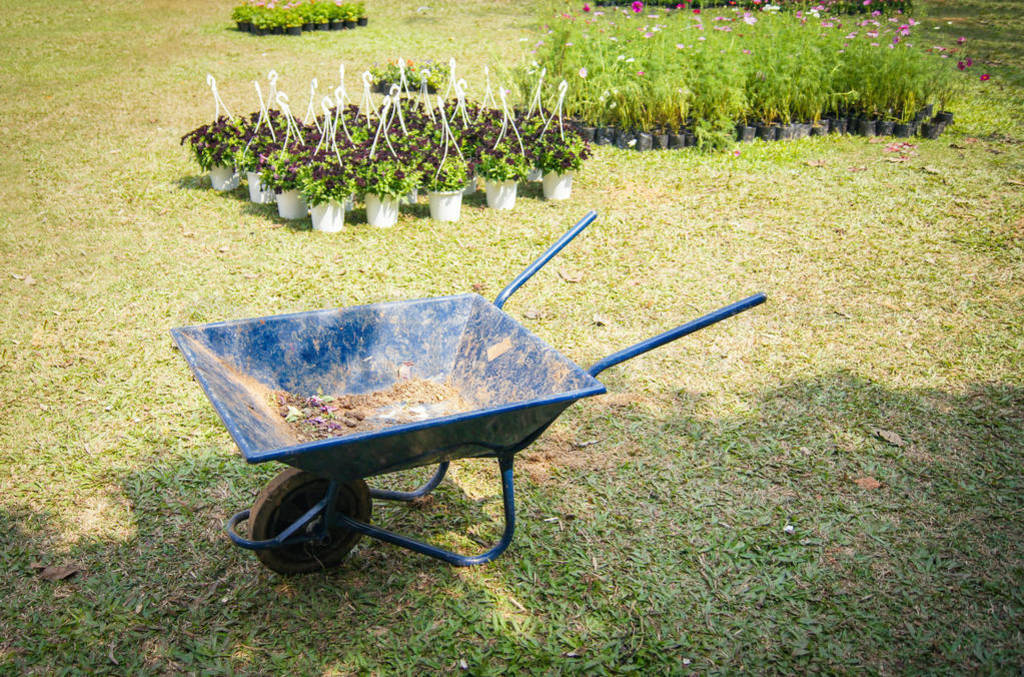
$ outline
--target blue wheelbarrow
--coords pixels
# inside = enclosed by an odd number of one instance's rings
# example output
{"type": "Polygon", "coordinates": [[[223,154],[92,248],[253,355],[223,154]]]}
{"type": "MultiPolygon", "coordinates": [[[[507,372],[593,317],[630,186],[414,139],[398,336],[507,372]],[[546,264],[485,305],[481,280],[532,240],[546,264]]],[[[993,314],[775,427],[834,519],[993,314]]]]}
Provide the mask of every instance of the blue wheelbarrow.
{"type": "Polygon", "coordinates": [[[765,294],[757,294],[605,357],[585,370],[558,352],[501,309],[510,296],[597,217],[591,211],[500,292],[493,304],[475,293],[299,313],[175,328],[170,333],[247,463],[278,461],[290,466],[265,486],[252,508],[231,516],[225,528],[234,544],[253,551],[266,567],[283,574],[310,572],[338,565],[362,536],[369,536],[461,567],[489,562],[507,550],[514,533],[513,457],[534,442],[573,401],[607,392],[596,376],[608,368],[765,302],[765,294]],[[505,526],[498,544],[475,557],[463,555],[371,525],[372,499],[410,501],[427,495],[441,482],[452,460],[473,457],[495,457],[500,467],[505,526]],[[319,393],[366,394],[387,388],[406,377],[449,383],[470,406],[465,410],[332,438],[301,442],[269,400],[267,393],[277,389],[308,397],[319,393]],[[368,489],[365,478],[438,463],[432,479],[411,492],[368,489]],[[237,527],[247,521],[247,537],[237,527]]]}

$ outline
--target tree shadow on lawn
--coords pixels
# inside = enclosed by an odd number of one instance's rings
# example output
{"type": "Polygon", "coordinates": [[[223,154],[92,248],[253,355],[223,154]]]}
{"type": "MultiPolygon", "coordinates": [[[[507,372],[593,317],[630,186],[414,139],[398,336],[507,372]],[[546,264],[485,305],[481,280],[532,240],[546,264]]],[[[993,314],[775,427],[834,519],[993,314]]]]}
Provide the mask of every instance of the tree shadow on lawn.
{"type": "MultiPolygon", "coordinates": [[[[749,394],[744,416],[717,416],[709,396],[689,392],[607,396],[581,403],[517,459],[517,535],[508,553],[485,567],[461,569],[367,538],[339,568],[328,572],[290,578],[271,573],[225,537],[221,526],[231,513],[248,506],[276,469],[248,466],[234,454],[211,448],[159,453],[151,466],[124,474],[120,485],[131,507],[133,535],[121,541],[83,537],[58,547],[56,517],[8,500],[0,516],[3,538],[6,638],[0,646],[0,665],[18,671],[41,665],[124,671],[303,672],[456,669],[462,656],[471,669],[580,669],[576,658],[588,657],[613,670],[637,666],[671,672],[681,656],[694,656],[693,669],[804,669],[1013,668],[1023,658],[1013,630],[1023,613],[1024,387],[981,382],[958,394],[932,389],[891,390],[847,372],[834,372],[749,394]],[[31,564],[73,563],[83,570],[65,581],[43,581],[31,564]],[[33,618],[21,618],[16,609],[34,609],[33,618]]],[[[466,494],[459,469],[427,504],[375,511],[374,523],[464,552],[486,550],[501,533],[497,463],[492,464],[493,489],[483,502],[466,494]],[[480,531],[479,543],[452,535],[480,531]]],[[[430,474],[421,468],[406,487],[430,474]]],[[[481,473],[467,465],[469,482],[481,473]]]]}

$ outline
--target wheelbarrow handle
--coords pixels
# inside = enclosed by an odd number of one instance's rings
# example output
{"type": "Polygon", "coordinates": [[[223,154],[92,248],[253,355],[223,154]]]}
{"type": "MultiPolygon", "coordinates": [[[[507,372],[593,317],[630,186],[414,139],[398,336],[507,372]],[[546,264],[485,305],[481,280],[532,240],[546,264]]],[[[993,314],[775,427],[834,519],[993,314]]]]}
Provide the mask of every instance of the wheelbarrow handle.
{"type": "Polygon", "coordinates": [[[573,239],[597,218],[597,211],[591,210],[567,232],[563,235],[501,291],[493,303],[500,309],[512,294],[520,287],[573,239]]]}
{"type": "Polygon", "coordinates": [[[763,293],[758,293],[747,298],[736,302],[678,327],[616,352],[595,363],[587,370],[590,375],[595,377],[601,372],[610,367],[649,351],[670,342],[761,304],[765,302],[767,296],[763,293]]]}

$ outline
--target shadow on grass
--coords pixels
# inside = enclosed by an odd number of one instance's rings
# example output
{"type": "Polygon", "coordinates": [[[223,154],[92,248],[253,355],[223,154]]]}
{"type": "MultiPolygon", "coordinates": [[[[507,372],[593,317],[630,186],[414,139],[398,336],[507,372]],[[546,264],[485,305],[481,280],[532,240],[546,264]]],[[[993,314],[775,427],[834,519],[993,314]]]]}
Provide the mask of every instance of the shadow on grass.
{"type": "MultiPolygon", "coordinates": [[[[684,656],[695,671],[1013,670],[1024,657],[1017,635],[1024,612],[1024,387],[981,382],[960,393],[931,389],[892,390],[848,372],[835,372],[748,394],[744,416],[717,416],[709,395],[684,391],[641,397],[610,396],[582,403],[517,459],[518,531],[509,552],[488,566],[461,570],[367,538],[337,570],[282,578],[230,543],[221,528],[229,514],[248,506],[276,469],[248,466],[230,452],[196,448],[159,453],[151,466],[126,474],[120,483],[131,512],[131,534],[120,541],[82,537],[65,542],[53,517],[9,501],[0,516],[8,609],[33,609],[32,618],[8,615],[0,665],[17,673],[38,666],[73,666],[83,671],[330,672],[457,671],[461,661],[474,673],[540,670],[675,672],[684,656]],[[64,581],[42,581],[30,565],[74,562],[83,571],[64,581]]],[[[496,463],[476,460],[440,485],[432,503],[375,510],[376,524],[465,552],[488,548],[501,531],[496,463]],[[484,501],[471,499],[462,484],[484,474],[474,463],[492,465],[493,493],[484,501]]],[[[422,468],[400,484],[413,486],[430,471],[422,468]]]]}

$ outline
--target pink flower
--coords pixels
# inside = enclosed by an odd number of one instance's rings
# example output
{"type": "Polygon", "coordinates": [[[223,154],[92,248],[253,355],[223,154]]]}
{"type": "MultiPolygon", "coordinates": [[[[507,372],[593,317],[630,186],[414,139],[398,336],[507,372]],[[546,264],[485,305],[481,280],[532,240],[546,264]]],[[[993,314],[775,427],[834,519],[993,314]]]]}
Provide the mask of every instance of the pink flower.
{"type": "Polygon", "coordinates": [[[582,8],[584,12],[590,12],[591,10],[591,8],[589,4],[588,3],[584,3],[582,8]]]}
{"type": "Polygon", "coordinates": [[[582,78],[586,78],[588,74],[588,72],[586,68],[585,67],[581,67],[579,71],[579,76],[582,78]]]}
{"type": "Polygon", "coordinates": [[[749,25],[756,24],[757,20],[751,13],[745,12],[743,17],[743,21],[749,25]]]}
{"type": "Polygon", "coordinates": [[[701,12],[702,11],[698,8],[694,9],[693,8],[693,13],[696,14],[700,14],[701,12]]]}
{"type": "MultiPolygon", "coordinates": [[[[638,76],[643,76],[645,75],[645,71],[642,70],[637,72],[638,76]]],[[[985,75],[983,79],[987,79],[987,75],[986,77],[985,75]]]]}
{"type": "Polygon", "coordinates": [[[957,39],[957,44],[964,44],[966,41],[966,37],[965,37],[962,36],[957,39]]]}
{"type": "Polygon", "coordinates": [[[735,149],[732,154],[734,158],[735,157],[740,157],[741,153],[739,149],[735,149]]]}
{"type": "Polygon", "coordinates": [[[973,65],[973,61],[972,59],[968,57],[965,62],[965,63],[967,67],[971,67],[973,65]]]}
{"type": "Polygon", "coordinates": [[[957,64],[957,68],[961,71],[965,70],[966,66],[966,65],[963,61],[959,61],[957,64]]]}
{"type": "Polygon", "coordinates": [[[644,4],[639,0],[634,0],[631,5],[632,10],[634,13],[638,13],[642,12],[644,4]]]}
{"type": "Polygon", "coordinates": [[[990,79],[990,75],[986,73],[980,76],[980,80],[983,81],[987,81],[990,79]]]}

